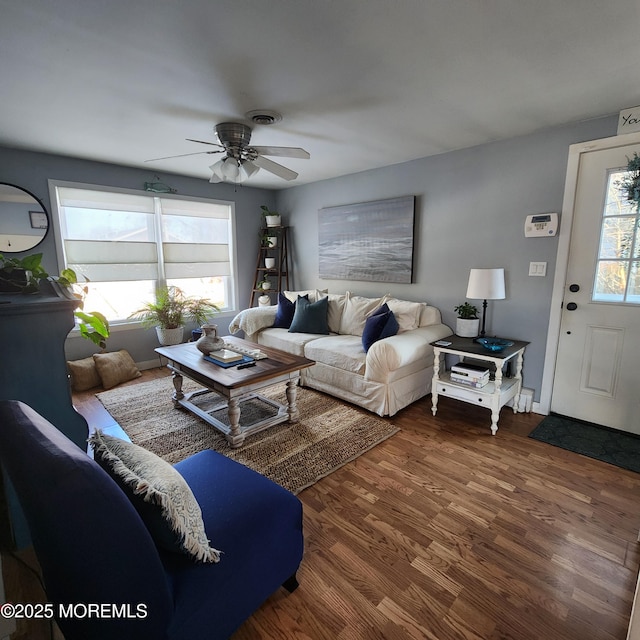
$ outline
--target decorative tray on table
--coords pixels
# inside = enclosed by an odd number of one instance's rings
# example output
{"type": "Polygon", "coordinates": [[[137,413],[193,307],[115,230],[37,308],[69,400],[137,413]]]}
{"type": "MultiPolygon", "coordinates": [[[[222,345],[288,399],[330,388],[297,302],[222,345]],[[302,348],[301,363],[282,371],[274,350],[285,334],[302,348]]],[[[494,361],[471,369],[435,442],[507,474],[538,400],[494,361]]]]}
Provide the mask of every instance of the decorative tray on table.
{"type": "Polygon", "coordinates": [[[494,338],[479,337],[474,340],[488,350],[494,352],[499,352],[505,349],[506,347],[513,346],[514,343],[511,341],[493,337],[494,338]]]}

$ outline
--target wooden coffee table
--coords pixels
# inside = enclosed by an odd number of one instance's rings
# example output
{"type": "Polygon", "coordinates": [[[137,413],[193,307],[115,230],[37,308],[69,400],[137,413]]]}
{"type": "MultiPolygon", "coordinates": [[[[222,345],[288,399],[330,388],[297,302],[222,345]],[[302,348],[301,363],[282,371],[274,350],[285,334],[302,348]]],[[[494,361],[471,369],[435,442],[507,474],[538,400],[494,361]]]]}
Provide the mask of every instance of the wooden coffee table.
{"type": "Polygon", "coordinates": [[[198,416],[223,433],[232,448],[240,447],[247,436],[286,421],[297,422],[299,418],[296,402],[297,386],[301,370],[316,364],[311,360],[230,336],[224,336],[230,350],[235,345],[248,349],[258,349],[268,356],[264,359],[256,360],[255,366],[240,369],[236,366],[224,368],[206,360],[193,342],[154,349],[157,353],[168,359],[168,367],[173,373],[173,402],[176,407],[182,407],[198,416]],[[241,425],[241,411],[240,402],[256,396],[277,410],[276,414],[246,426],[241,425]],[[281,382],[286,382],[287,406],[258,395],[257,391],[281,382]],[[190,400],[214,390],[227,400],[205,411],[190,400]],[[182,390],[183,376],[203,385],[204,389],[185,394],[182,390]],[[230,425],[217,419],[211,414],[227,406],[230,425]]]}

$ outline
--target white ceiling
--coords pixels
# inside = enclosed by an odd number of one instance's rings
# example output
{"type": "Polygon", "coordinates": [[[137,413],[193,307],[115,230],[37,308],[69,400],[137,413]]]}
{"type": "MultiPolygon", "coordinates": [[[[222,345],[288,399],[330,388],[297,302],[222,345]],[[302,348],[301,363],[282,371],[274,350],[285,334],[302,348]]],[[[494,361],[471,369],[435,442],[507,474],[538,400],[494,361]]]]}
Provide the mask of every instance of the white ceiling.
{"type": "Polygon", "coordinates": [[[244,113],[256,109],[276,110],[284,116],[278,125],[254,127],[252,144],[302,147],[311,153],[311,160],[274,159],[301,173],[291,184],[262,170],[246,184],[274,189],[321,180],[523,134],[569,122],[617,113],[622,109],[640,104],[640,4],[639,0],[277,0],[0,0],[0,144],[149,169],[150,178],[169,172],[209,179],[208,166],[220,156],[200,155],[146,163],[147,159],[208,149],[184,139],[193,138],[215,142],[214,124],[225,121],[244,121],[244,113]]]}

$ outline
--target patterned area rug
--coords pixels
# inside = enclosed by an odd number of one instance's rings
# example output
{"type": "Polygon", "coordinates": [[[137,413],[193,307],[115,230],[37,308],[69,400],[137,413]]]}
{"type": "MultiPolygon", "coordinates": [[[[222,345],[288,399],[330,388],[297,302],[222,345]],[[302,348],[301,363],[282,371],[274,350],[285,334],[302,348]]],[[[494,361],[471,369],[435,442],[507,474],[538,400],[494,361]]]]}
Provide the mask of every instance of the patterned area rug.
{"type": "Polygon", "coordinates": [[[549,415],[529,434],[531,438],[633,471],[640,472],[640,436],[616,430],[555,415],[549,415]]]}
{"type": "MultiPolygon", "coordinates": [[[[242,447],[235,449],[230,448],[223,434],[196,416],[184,410],[174,408],[171,396],[173,389],[171,377],[114,389],[97,394],[99,400],[129,436],[133,442],[153,452],[173,464],[203,449],[213,449],[255,470],[296,494],[399,431],[391,422],[376,415],[343,403],[327,395],[308,389],[298,389],[297,405],[300,412],[300,422],[295,424],[283,423],[247,437],[242,447]]],[[[241,421],[258,419],[273,408],[269,404],[253,402],[242,408],[241,421]]],[[[285,384],[280,384],[262,391],[262,395],[286,405],[285,384]]],[[[221,400],[216,394],[199,397],[199,404],[209,404],[221,400]]],[[[186,393],[201,388],[185,378],[183,388],[186,393]]],[[[223,418],[226,412],[222,410],[216,417],[223,418]]]]}

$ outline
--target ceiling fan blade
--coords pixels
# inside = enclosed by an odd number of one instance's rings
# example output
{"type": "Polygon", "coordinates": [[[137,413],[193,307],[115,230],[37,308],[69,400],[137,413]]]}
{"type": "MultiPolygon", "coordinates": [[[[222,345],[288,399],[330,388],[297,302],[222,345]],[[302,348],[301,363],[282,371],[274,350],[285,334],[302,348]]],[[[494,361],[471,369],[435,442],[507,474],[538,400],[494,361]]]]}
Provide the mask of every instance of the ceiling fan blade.
{"type": "Polygon", "coordinates": [[[285,147],[259,146],[252,146],[251,148],[261,155],[275,156],[305,159],[309,159],[310,155],[307,151],[301,148],[285,147]]]}
{"type": "Polygon", "coordinates": [[[150,162],[169,159],[182,157],[189,156],[205,154],[213,154],[225,152],[223,148],[222,150],[194,152],[185,154],[174,155],[170,156],[151,159],[146,160],[143,162],[150,162]]]}
{"type": "Polygon", "coordinates": [[[214,143],[206,141],[197,140],[193,139],[187,139],[185,140],[195,142],[197,143],[210,145],[220,147],[218,148],[224,149],[224,147],[218,143],[214,143]]]}
{"type": "Polygon", "coordinates": [[[253,163],[259,167],[276,175],[286,180],[294,180],[299,175],[296,172],[270,160],[262,156],[259,156],[253,160],[253,163]]]}

